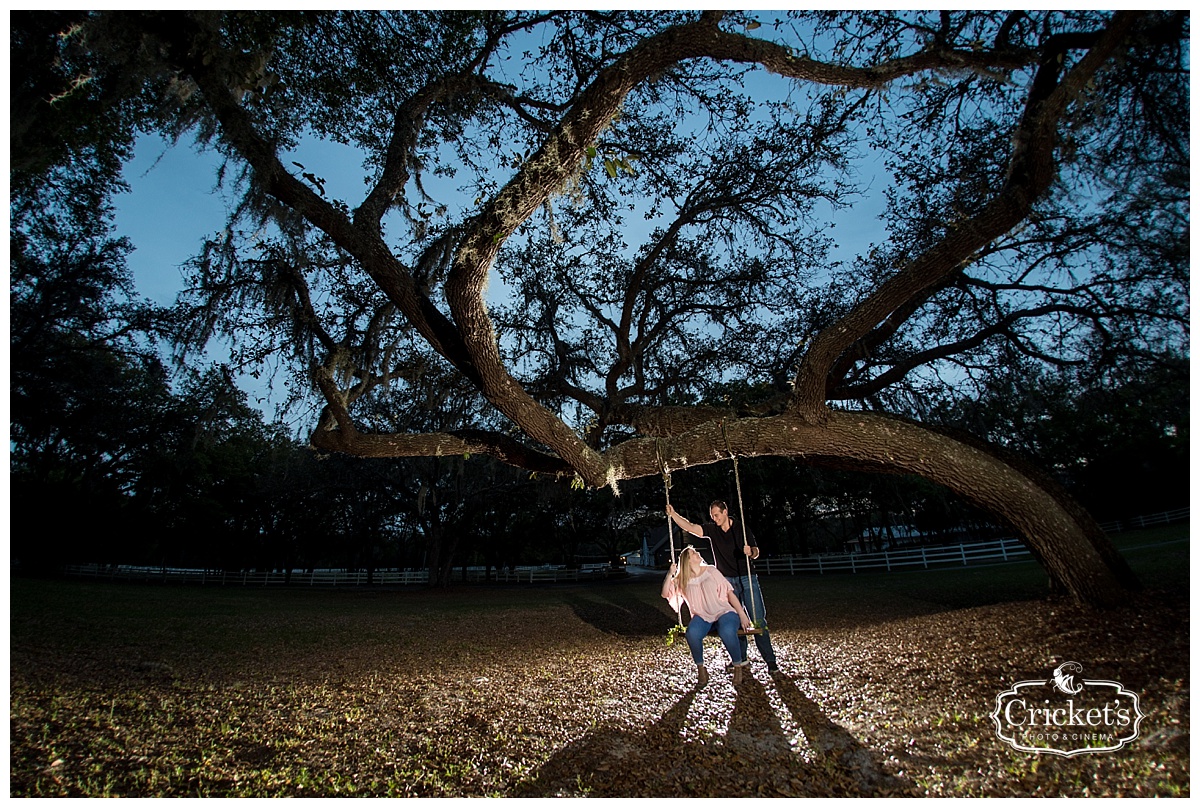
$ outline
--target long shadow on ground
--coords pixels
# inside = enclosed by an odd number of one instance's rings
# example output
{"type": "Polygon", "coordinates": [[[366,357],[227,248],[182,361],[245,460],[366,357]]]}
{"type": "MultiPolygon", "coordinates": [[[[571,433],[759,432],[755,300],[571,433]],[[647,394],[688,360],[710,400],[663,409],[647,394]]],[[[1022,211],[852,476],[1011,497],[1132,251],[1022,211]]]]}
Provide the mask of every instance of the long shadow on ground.
{"type": "Polygon", "coordinates": [[[665,786],[665,781],[672,783],[671,793],[679,793],[682,772],[680,768],[686,753],[681,732],[695,697],[695,692],[689,692],[668,709],[658,721],[639,731],[618,727],[600,727],[562,749],[536,770],[531,779],[519,785],[510,795],[521,797],[541,797],[586,794],[598,796],[637,796],[661,793],[647,789],[646,775],[651,772],[655,782],[665,786]]]}
{"type": "Polygon", "coordinates": [[[851,733],[828,718],[813,701],[803,694],[791,679],[778,675],[773,678],[776,689],[795,722],[804,733],[818,760],[826,760],[848,777],[864,795],[898,792],[906,787],[885,771],[874,753],[856,740],[851,733]]]}
{"type": "Polygon", "coordinates": [[[623,726],[601,726],[560,750],[512,792],[512,796],[535,797],[578,795],[609,797],[906,796],[907,787],[886,773],[874,754],[828,717],[789,680],[777,675],[772,684],[809,743],[804,755],[794,748],[771,704],[765,685],[752,679],[738,687],[724,736],[711,731],[713,703],[719,707],[720,694],[707,694],[700,703],[694,690],[683,695],[658,720],[640,729],[623,726]]]}

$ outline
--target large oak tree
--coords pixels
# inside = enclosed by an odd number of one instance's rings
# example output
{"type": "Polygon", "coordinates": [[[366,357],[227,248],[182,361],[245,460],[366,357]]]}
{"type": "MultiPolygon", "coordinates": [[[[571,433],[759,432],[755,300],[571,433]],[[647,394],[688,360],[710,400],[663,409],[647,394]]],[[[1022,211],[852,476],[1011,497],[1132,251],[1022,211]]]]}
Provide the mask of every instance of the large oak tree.
{"type": "Polygon", "coordinates": [[[224,154],[245,202],[194,265],[193,340],[221,331],[241,337],[241,359],[253,363],[283,352],[306,372],[324,402],[310,442],[322,449],[364,456],[492,455],[527,470],[570,475],[594,488],[730,456],[777,455],[834,467],[921,475],[1014,525],[1056,581],[1082,602],[1109,603],[1135,582],[1090,516],[1044,475],[1000,449],[905,418],[934,387],[966,387],[1012,355],[1069,364],[1186,349],[1187,14],[1072,12],[815,13],[772,18],[721,12],[497,12],[97,14],[73,33],[96,82],[135,69],[158,104],[147,118],[177,134],[192,130],[224,154]],[[335,198],[328,173],[295,151],[313,137],[360,151],[366,184],[358,198],[335,198]],[[848,260],[835,247],[830,217],[865,204],[882,193],[886,234],[848,260]],[[381,416],[391,400],[439,408],[438,392],[467,386],[487,404],[467,422],[381,416]],[[756,395],[722,399],[715,384],[743,380],[756,395]]]}

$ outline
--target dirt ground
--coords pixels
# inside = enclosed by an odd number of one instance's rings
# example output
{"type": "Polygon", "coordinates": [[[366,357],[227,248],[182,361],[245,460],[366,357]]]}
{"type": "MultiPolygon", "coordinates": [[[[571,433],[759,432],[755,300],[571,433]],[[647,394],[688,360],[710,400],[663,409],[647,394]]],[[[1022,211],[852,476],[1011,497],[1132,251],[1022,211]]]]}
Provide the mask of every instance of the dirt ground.
{"type": "Polygon", "coordinates": [[[722,668],[724,652],[714,637],[705,651],[713,681],[699,691],[687,647],[664,642],[674,617],[657,597],[657,579],[529,590],[466,589],[448,593],[249,593],[85,584],[13,583],[10,788],[13,796],[250,796],[317,795],[690,797],[695,796],[1187,796],[1190,792],[1189,611],[1185,592],[1152,592],[1103,614],[1046,598],[960,608],[897,594],[899,582],[880,592],[819,591],[810,579],[766,579],[763,585],[782,671],[770,676],[752,646],[752,679],[735,688],[722,668]],[[1067,659],[1082,663],[1086,677],[1115,680],[1139,695],[1145,719],[1138,739],[1120,751],[1067,758],[1016,752],[998,739],[990,716],[998,694],[1020,679],[1043,678],[1067,659]]]}

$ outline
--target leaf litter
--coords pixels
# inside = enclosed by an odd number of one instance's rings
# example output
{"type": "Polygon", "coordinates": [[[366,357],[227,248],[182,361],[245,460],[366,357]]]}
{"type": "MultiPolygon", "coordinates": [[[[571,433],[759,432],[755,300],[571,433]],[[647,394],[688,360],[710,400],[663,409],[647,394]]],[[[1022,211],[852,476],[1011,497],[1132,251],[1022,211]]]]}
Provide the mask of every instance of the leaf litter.
{"type": "MultiPolygon", "coordinates": [[[[686,645],[663,642],[674,617],[641,582],[546,589],[514,598],[511,590],[456,590],[449,593],[396,592],[356,599],[342,592],[314,592],[257,613],[229,594],[220,607],[183,589],[173,596],[191,602],[173,617],[131,617],[117,606],[91,618],[51,620],[32,609],[14,608],[11,666],[11,793],[15,796],[709,796],[1185,796],[1189,794],[1190,689],[1188,603],[1180,594],[1146,594],[1122,609],[1099,614],[1060,600],[1030,600],[950,610],[896,603],[894,613],[823,610],[771,582],[772,636],[783,670],[769,675],[751,644],[752,677],[736,689],[723,669],[724,650],[711,637],[705,650],[712,681],[699,691],[686,645]],[[1118,680],[1142,697],[1142,737],[1118,752],[1065,759],[1017,752],[997,739],[990,716],[997,694],[1017,680],[1040,677],[1068,658],[1085,664],[1089,676],[1118,680]]],[[[136,599],[134,587],[118,597],[136,599]]]]}

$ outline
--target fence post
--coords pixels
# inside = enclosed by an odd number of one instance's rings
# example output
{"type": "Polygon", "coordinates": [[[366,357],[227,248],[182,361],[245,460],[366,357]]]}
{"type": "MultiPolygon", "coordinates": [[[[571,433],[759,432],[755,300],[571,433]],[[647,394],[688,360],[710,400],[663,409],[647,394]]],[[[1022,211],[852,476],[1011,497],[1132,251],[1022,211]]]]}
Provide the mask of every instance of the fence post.
{"type": "Polygon", "coordinates": [[[1006,547],[1006,538],[1001,538],[999,542],[1003,560],[1007,561],[1008,559],[1006,547]]]}
{"type": "Polygon", "coordinates": [[[960,553],[962,560],[964,566],[968,564],[967,559],[965,552],[965,544],[960,543],[960,553]]]}
{"type": "Polygon", "coordinates": [[[818,573],[823,575],[823,570],[822,559],[818,554],[817,558],[818,564],[818,573]]]}
{"type": "Polygon", "coordinates": [[[855,560],[854,554],[851,554],[850,556],[852,571],[852,573],[856,573],[856,569],[855,560]]]}
{"type": "Polygon", "coordinates": [[[890,572],[891,570],[889,553],[885,550],[883,554],[884,556],[886,571],[890,572]]]}
{"type": "Polygon", "coordinates": [[[928,565],[926,553],[926,549],[923,545],[920,549],[921,549],[921,554],[923,566],[926,569],[928,569],[928,565]]]}

